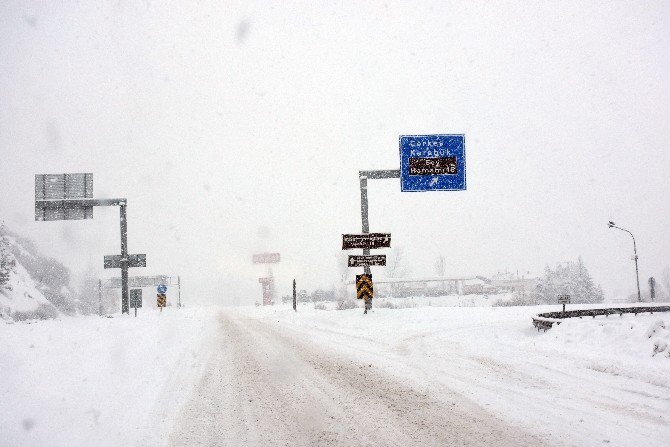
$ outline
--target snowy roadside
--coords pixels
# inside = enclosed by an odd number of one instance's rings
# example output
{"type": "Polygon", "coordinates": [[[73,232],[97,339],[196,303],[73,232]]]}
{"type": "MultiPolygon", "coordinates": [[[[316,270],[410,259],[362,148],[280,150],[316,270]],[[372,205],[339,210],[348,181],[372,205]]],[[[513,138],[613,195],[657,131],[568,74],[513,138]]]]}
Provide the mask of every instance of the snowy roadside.
{"type": "Polygon", "coordinates": [[[443,386],[457,391],[500,417],[544,436],[569,445],[665,445],[670,437],[670,359],[665,351],[654,354],[663,344],[670,342],[670,315],[664,314],[576,319],[539,333],[532,327],[531,316],[539,312],[555,310],[556,306],[521,307],[378,309],[364,317],[359,309],[340,311],[321,311],[302,305],[297,314],[289,308],[241,308],[230,311],[240,315],[259,319],[301,336],[323,347],[378,366],[402,379],[436,389],[443,386]]]}
{"type": "Polygon", "coordinates": [[[174,310],[169,308],[163,313],[152,310],[140,311],[138,318],[118,315],[114,318],[86,317],[60,319],[33,323],[0,324],[0,437],[2,445],[48,445],[55,446],[78,445],[157,445],[170,432],[172,419],[183,403],[207,359],[199,349],[216,329],[215,312],[206,308],[174,310]]]}

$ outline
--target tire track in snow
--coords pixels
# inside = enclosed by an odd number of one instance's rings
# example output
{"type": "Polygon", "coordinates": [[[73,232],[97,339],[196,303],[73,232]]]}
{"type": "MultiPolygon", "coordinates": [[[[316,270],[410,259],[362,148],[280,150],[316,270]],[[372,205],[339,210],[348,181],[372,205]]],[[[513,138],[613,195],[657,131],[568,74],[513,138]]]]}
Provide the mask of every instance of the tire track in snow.
{"type": "Polygon", "coordinates": [[[417,388],[387,375],[378,368],[326,352],[318,345],[302,340],[294,334],[288,334],[257,320],[230,317],[221,312],[217,347],[199,383],[178,418],[179,424],[170,437],[170,445],[253,446],[275,445],[334,446],[507,446],[542,445],[542,441],[518,428],[508,425],[457,394],[433,396],[434,390],[417,388]]]}

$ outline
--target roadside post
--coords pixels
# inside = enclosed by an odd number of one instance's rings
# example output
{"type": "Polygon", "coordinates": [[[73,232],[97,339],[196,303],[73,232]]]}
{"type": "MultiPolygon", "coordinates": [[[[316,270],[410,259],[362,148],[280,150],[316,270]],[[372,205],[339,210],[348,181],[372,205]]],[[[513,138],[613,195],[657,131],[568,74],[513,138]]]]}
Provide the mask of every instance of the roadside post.
{"type": "Polygon", "coordinates": [[[364,267],[364,274],[356,276],[357,299],[364,299],[365,304],[364,309],[364,315],[372,308],[373,290],[372,275],[370,271],[370,266],[382,266],[386,264],[386,259],[385,255],[369,255],[370,249],[389,248],[391,243],[391,233],[369,233],[364,232],[363,234],[342,234],[342,250],[355,249],[363,249],[364,255],[350,255],[348,261],[348,267],[364,267]],[[363,285],[365,290],[361,292],[363,285]]]}
{"type": "Polygon", "coordinates": [[[293,279],[293,310],[297,312],[297,298],[296,285],[296,281],[297,280],[293,279]]]}
{"type": "Polygon", "coordinates": [[[648,280],[648,282],[650,290],[650,297],[652,302],[656,301],[655,300],[655,291],[656,281],[654,277],[650,277],[648,280]]]}
{"type": "Polygon", "coordinates": [[[130,292],[130,307],[134,309],[135,317],[137,317],[137,308],[141,308],[142,306],[142,289],[131,289],[130,292]]]}
{"type": "MultiPolygon", "coordinates": [[[[146,254],[137,254],[133,255],[127,255],[125,260],[119,255],[104,255],[103,266],[104,269],[115,268],[122,268],[122,287],[129,288],[128,277],[128,268],[141,267],[146,267],[146,254]],[[125,271],[125,278],[123,275],[125,271]]],[[[135,316],[137,316],[137,309],[135,306],[135,316]]],[[[132,304],[130,304],[130,308],[133,308],[132,304]]],[[[122,302],[122,310],[123,308],[123,300],[122,302]]],[[[129,299],[132,300],[132,295],[129,299]]],[[[141,296],[141,288],[140,291],[141,296]]]]}
{"type": "Polygon", "coordinates": [[[101,199],[93,199],[93,173],[75,173],[71,174],[35,174],[35,221],[77,220],[93,219],[93,206],[119,206],[120,214],[121,254],[118,258],[122,279],[122,313],[129,313],[128,265],[127,236],[127,198],[101,199]]]}
{"type": "Polygon", "coordinates": [[[558,303],[563,305],[563,314],[565,314],[565,305],[570,303],[570,295],[558,295],[558,303]]]}
{"type": "MultiPolygon", "coordinates": [[[[400,178],[401,191],[405,192],[432,191],[457,191],[466,190],[466,170],[464,134],[436,134],[434,135],[401,135],[399,139],[400,159],[400,170],[365,170],[359,171],[359,182],[361,202],[361,228],[363,234],[369,234],[368,195],[368,179],[387,179],[400,178]]],[[[363,247],[363,256],[356,259],[349,258],[349,266],[364,266],[364,275],[371,275],[370,266],[384,266],[379,258],[364,258],[370,254],[370,248],[363,247]]],[[[366,299],[365,314],[372,306],[372,299],[366,299]]]]}

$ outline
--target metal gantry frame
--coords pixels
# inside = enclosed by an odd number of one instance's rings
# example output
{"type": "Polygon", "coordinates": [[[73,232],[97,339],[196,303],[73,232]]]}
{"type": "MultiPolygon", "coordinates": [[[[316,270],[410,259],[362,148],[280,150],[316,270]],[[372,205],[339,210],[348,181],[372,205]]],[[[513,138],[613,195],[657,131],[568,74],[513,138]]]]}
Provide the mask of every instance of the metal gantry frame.
{"type": "MultiPolygon", "coordinates": [[[[364,171],[359,171],[359,179],[361,199],[361,215],[362,233],[366,234],[370,233],[369,228],[369,216],[368,211],[369,207],[367,189],[368,187],[367,183],[368,179],[385,179],[400,178],[400,170],[366,170],[364,171]]],[[[366,297],[365,307],[365,311],[367,314],[367,310],[372,308],[372,300],[366,297]]],[[[371,275],[371,270],[369,265],[365,265],[364,269],[365,275],[371,275]]],[[[362,250],[364,255],[369,255],[371,250],[366,248],[362,250]]]]}
{"type": "Polygon", "coordinates": [[[98,199],[82,198],[80,199],[50,199],[36,200],[35,203],[36,208],[43,209],[76,209],[85,207],[106,206],[120,206],[121,254],[122,299],[122,313],[129,313],[128,265],[127,222],[127,198],[103,199],[98,199]]]}

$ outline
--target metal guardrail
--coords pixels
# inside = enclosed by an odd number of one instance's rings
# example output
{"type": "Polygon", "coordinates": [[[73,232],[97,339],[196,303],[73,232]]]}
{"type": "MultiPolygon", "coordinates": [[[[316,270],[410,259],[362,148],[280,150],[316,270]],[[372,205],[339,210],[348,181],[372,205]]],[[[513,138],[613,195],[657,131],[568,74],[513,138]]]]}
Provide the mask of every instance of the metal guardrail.
{"type": "Polygon", "coordinates": [[[542,329],[545,331],[551,328],[555,324],[560,324],[564,318],[569,318],[590,316],[594,318],[601,315],[608,316],[612,314],[619,314],[620,316],[626,313],[632,313],[636,315],[640,313],[670,312],[670,306],[645,306],[643,307],[622,307],[610,308],[592,309],[572,310],[563,312],[561,311],[542,313],[532,318],[533,324],[538,330],[542,329]]]}

